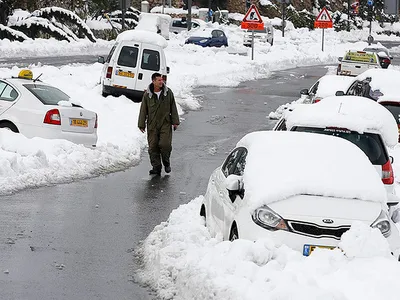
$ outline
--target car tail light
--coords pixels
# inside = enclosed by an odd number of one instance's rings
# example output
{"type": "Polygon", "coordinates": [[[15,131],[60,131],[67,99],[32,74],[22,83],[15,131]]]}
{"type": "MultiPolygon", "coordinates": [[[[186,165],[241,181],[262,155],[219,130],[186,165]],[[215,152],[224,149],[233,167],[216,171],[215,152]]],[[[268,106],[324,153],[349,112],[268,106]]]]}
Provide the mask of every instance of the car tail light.
{"type": "Polygon", "coordinates": [[[394,176],[392,167],[391,162],[389,159],[382,167],[382,182],[385,184],[393,184],[394,182],[394,176]]]}
{"type": "Polygon", "coordinates": [[[167,81],[167,75],[162,75],[162,78],[165,84],[167,81]]]}
{"type": "Polygon", "coordinates": [[[46,114],[43,123],[55,125],[61,125],[61,117],[58,109],[51,109],[53,110],[49,110],[46,114]]]}
{"type": "Polygon", "coordinates": [[[314,101],[314,103],[317,103],[321,101],[321,98],[317,97],[319,98],[315,98],[314,101]]]}
{"type": "Polygon", "coordinates": [[[96,114],[95,123],[94,128],[98,128],[98,116],[96,112],[96,114]]]}
{"type": "Polygon", "coordinates": [[[390,64],[391,61],[389,60],[391,59],[385,58],[382,60],[384,64],[385,63],[390,64]]]}
{"type": "Polygon", "coordinates": [[[400,124],[396,125],[398,126],[398,131],[399,137],[398,138],[398,142],[400,142],[400,124]]]}
{"type": "Polygon", "coordinates": [[[341,64],[339,64],[337,70],[337,75],[340,75],[341,71],[341,64]]]}
{"type": "Polygon", "coordinates": [[[106,78],[111,79],[113,68],[112,67],[108,67],[107,69],[106,78]]]}

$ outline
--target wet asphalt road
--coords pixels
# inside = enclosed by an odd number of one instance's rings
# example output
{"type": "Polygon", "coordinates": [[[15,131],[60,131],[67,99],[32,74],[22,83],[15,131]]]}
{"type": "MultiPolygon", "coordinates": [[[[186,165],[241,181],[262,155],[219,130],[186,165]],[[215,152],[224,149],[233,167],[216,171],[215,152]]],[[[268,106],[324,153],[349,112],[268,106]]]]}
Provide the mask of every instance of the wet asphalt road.
{"type": "Polygon", "coordinates": [[[119,299],[152,299],[152,294],[134,282],[135,263],[132,251],[145,239],[155,226],[166,220],[172,210],[198,196],[204,194],[210,173],[220,164],[239,139],[248,132],[273,128],[275,122],[265,117],[280,105],[298,98],[299,90],[308,87],[328,70],[324,67],[310,67],[277,72],[271,78],[254,82],[246,82],[235,88],[223,88],[205,87],[196,89],[196,95],[202,99],[202,110],[191,111],[184,115],[185,119],[173,136],[172,174],[152,178],[147,175],[150,165],[146,152],[140,164],[125,171],[78,182],[23,191],[13,195],[0,197],[0,299],[36,300],[49,299],[119,299]]]}

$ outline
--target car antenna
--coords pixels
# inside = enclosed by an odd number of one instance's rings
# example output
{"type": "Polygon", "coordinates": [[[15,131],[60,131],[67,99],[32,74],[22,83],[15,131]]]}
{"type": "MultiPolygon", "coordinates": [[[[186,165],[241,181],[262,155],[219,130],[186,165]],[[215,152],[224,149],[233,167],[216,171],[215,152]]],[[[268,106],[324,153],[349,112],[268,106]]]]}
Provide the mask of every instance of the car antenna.
{"type": "Polygon", "coordinates": [[[40,75],[33,80],[33,82],[35,82],[41,77],[43,73],[40,74],[40,75]]]}

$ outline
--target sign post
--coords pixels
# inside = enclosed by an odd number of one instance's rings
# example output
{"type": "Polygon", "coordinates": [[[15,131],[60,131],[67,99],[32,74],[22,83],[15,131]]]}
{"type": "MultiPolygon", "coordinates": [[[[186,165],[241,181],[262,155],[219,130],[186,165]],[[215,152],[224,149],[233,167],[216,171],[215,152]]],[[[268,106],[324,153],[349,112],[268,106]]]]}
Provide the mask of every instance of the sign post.
{"type": "Polygon", "coordinates": [[[248,10],[243,20],[242,19],[241,28],[243,29],[252,30],[252,43],[251,41],[252,47],[252,54],[251,58],[253,61],[254,57],[254,30],[263,30],[264,28],[264,24],[260,14],[257,8],[253,3],[248,10]]]}
{"type": "Polygon", "coordinates": [[[328,10],[324,7],[319,14],[316,19],[314,23],[314,28],[322,28],[322,51],[324,51],[324,30],[327,28],[331,28],[333,27],[333,23],[328,11],[326,11],[328,10]]]}

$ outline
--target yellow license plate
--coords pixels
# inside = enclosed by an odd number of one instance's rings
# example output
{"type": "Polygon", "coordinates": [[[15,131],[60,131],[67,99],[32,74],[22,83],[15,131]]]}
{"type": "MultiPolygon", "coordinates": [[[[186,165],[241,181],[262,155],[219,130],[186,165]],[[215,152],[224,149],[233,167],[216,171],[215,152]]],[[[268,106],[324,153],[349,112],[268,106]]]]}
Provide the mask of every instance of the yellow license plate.
{"type": "Polygon", "coordinates": [[[308,256],[317,248],[327,249],[331,250],[336,248],[337,247],[329,246],[313,245],[309,245],[307,244],[303,246],[303,254],[304,256],[308,256]]]}
{"type": "Polygon", "coordinates": [[[118,74],[117,75],[125,77],[134,78],[135,74],[133,73],[122,71],[118,71],[118,74]]]}
{"type": "Polygon", "coordinates": [[[88,127],[88,122],[87,120],[77,119],[71,119],[70,121],[70,125],[73,126],[84,127],[88,127]]]}

